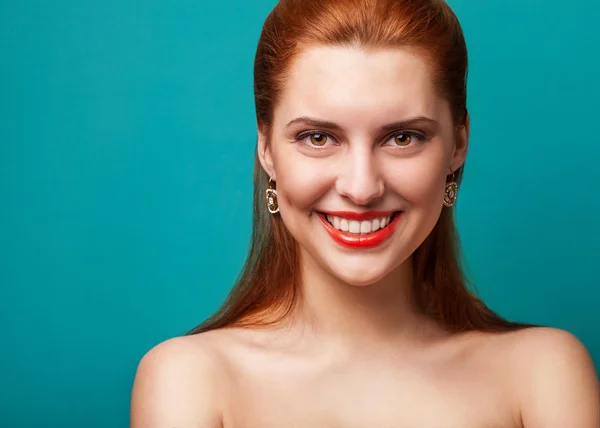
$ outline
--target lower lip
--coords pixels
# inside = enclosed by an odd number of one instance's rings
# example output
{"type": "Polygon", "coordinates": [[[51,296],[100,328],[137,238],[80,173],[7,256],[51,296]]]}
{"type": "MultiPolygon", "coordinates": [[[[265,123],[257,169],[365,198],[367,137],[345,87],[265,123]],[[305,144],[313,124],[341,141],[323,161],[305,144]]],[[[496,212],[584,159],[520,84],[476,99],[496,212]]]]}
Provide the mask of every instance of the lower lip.
{"type": "Polygon", "coordinates": [[[318,216],[325,229],[336,242],[345,246],[356,248],[370,248],[378,246],[386,240],[393,232],[400,219],[402,213],[396,212],[391,222],[384,228],[372,233],[364,234],[352,234],[338,230],[329,223],[323,214],[318,213],[318,216]]]}

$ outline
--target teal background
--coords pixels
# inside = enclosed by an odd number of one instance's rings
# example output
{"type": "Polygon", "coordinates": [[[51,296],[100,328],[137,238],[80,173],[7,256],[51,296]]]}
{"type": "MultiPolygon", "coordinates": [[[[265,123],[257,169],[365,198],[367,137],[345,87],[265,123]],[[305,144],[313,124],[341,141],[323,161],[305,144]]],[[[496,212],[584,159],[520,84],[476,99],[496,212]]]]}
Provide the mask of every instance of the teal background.
{"type": "MultiPolygon", "coordinates": [[[[217,309],[236,277],[246,254],[250,232],[252,159],[256,139],[252,86],[252,60],[262,23],[275,1],[108,0],[104,1],[0,1],[0,427],[127,427],[131,384],[138,361],[149,348],[170,337],[180,335],[217,309]]],[[[600,255],[599,85],[600,67],[600,1],[455,0],[450,2],[462,22],[470,51],[469,106],[472,117],[471,148],[457,211],[468,265],[483,297],[493,308],[509,318],[563,328],[577,334],[600,364],[598,259],[600,255]]]]}

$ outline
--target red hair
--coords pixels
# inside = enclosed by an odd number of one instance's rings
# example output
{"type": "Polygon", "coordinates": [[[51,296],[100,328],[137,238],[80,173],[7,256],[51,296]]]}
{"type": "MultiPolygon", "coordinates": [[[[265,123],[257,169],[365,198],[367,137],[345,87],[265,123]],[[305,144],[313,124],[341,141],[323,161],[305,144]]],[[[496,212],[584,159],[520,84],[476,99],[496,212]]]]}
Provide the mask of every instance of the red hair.
{"type": "MultiPolygon", "coordinates": [[[[266,18],[259,41],[254,62],[254,90],[258,128],[270,136],[274,110],[286,81],[287,74],[293,61],[304,48],[316,45],[355,46],[364,49],[387,47],[408,48],[418,53],[427,62],[437,94],[449,103],[455,126],[464,126],[467,119],[466,98],[467,50],[460,24],[450,7],[442,0],[281,0],[266,18]]],[[[285,227],[280,216],[268,214],[265,195],[268,177],[255,157],[253,223],[250,251],[240,276],[222,308],[214,315],[189,333],[192,334],[233,325],[266,325],[282,319],[293,309],[301,294],[298,264],[298,244],[285,227]]],[[[471,292],[461,266],[461,255],[453,208],[444,208],[434,229],[412,256],[414,276],[415,295],[422,309],[448,329],[456,331],[474,330],[501,331],[525,326],[506,321],[492,311],[471,292]]],[[[463,166],[455,172],[455,180],[460,184],[463,170],[463,166]]]]}

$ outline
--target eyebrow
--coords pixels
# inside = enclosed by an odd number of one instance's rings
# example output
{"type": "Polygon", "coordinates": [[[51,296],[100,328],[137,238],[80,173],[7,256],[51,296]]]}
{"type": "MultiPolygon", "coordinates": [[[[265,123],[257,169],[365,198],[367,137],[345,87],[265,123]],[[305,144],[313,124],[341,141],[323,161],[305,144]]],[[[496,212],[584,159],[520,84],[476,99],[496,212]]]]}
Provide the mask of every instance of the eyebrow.
{"type": "MultiPolygon", "coordinates": [[[[387,124],[381,127],[380,130],[384,132],[391,131],[417,125],[424,125],[422,124],[434,126],[436,130],[439,126],[439,122],[426,116],[418,116],[387,124]]],[[[317,128],[322,128],[339,131],[343,131],[343,127],[336,123],[329,121],[303,116],[292,120],[285,126],[288,128],[293,125],[302,124],[317,128]]]]}

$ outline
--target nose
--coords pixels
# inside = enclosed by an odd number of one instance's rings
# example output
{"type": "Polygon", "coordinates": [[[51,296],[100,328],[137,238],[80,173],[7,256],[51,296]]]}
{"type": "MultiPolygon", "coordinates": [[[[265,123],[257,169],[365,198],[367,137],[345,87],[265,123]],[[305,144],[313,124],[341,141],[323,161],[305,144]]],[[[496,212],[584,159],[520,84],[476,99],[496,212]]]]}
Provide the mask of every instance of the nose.
{"type": "Polygon", "coordinates": [[[337,193],[349,199],[356,205],[369,205],[384,194],[385,188],[383,177],[380,170],[380,166],[370,147],[355,147],[346,152],[343,160],[340,164],[336,186],[337,193]]]}

